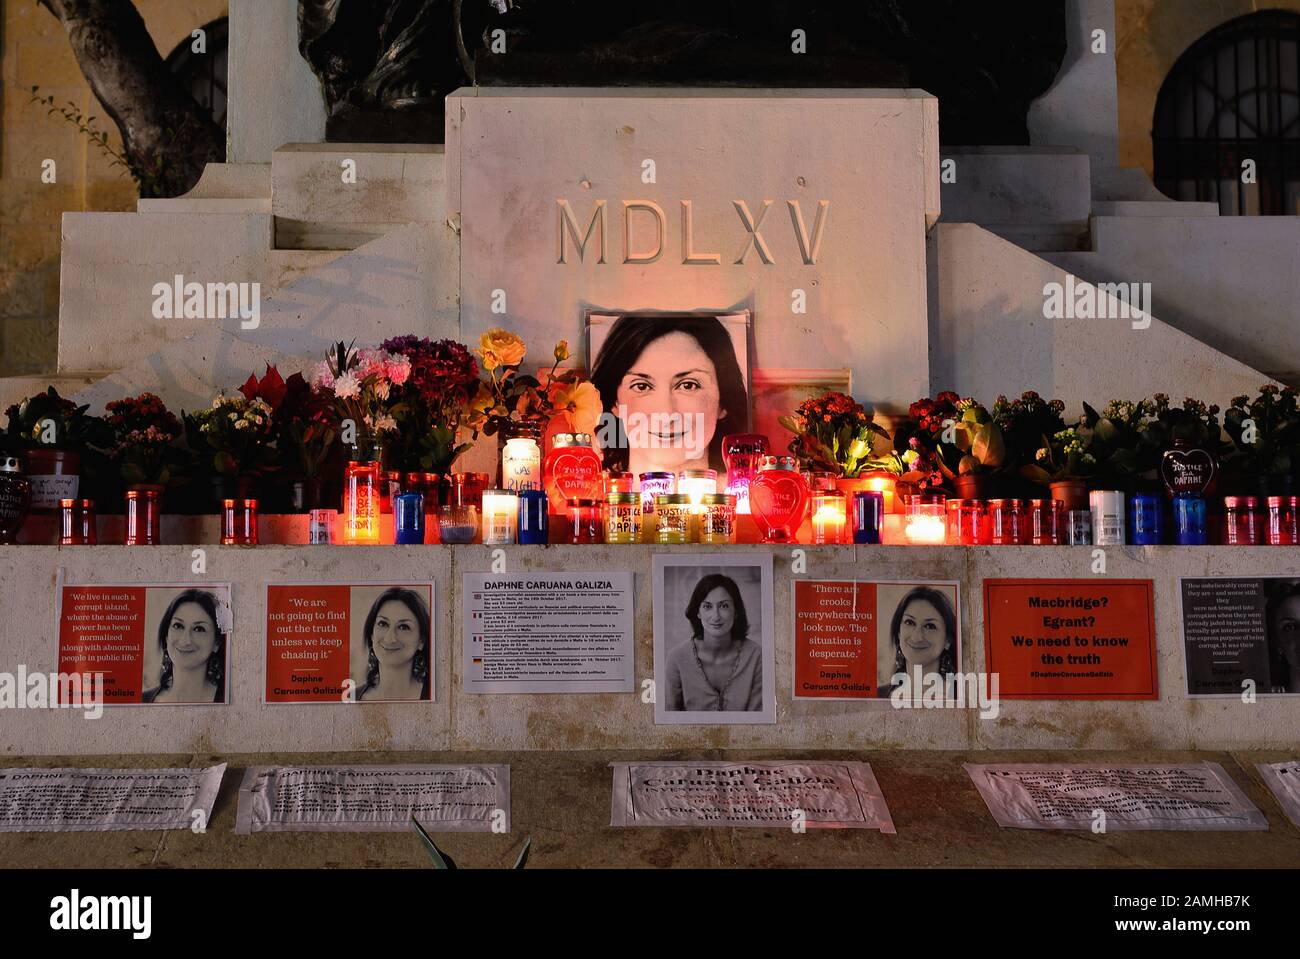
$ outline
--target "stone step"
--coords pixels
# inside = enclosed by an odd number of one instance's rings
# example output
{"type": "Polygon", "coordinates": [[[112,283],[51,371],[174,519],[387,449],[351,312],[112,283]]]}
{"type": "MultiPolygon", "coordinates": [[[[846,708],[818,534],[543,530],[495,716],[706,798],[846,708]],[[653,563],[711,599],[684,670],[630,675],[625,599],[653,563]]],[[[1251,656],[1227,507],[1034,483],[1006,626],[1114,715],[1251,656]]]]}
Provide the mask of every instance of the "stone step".
{"type": "Polygon", "coordinates": [[[1212,202],[1182,202],[1165,199],[1161,200],[1118,201],[1100,200],[1093,203],[1093,215],[1100,217],[1215,217],[1220,215],[1219,204],[1212,202]]]}
{"type": "MultiPolygon", "coordinates": [[[[311,241],[314,233],[318,244],[333,234],[332,228],[346,223],[371,239],[400,224],[440,220],[445,204],[445,153],[442,145],[336,144],[289,144],[274,152],[271,165],[272,212],[285,226],[283,237],[277,229],[277,245],[311,241]]],[[[341,237],[328,242],[351,242],[341,230],[341,237]]],[[[349,248],[318,246],[308,248],[349,248]]]]}

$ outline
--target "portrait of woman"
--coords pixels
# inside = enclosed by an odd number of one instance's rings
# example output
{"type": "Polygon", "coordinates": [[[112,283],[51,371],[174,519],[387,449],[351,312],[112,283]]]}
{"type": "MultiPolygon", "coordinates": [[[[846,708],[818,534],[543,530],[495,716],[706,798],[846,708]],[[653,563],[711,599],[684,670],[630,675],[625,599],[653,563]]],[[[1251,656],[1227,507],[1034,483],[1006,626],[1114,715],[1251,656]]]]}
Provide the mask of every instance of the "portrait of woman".
{"type": "Polygon", "coordinates": [[[1270,692],[1300,694],[1300,580],[1283,580],[1273,584],[1267,595],[1265,606],[1266,627],[1270,672],[1270,692]]]}
{"type": "Polygon", "coordinates": [[[592,361],[591,380],[599,392],[604,412],[618,419],[619,431],[603,428],[602,435],[617,436],[619,441],[604,452],[607,467],[626,470],[636,475],[648,471],[672,471],[701,468],[725,469],[721,453],[723,435],[747,432],[749,423],[749,396],[733,337],[718,317],[681,314],[625,314],[613,323],[592,361]]]}
{"type": "Polygon", "coordinates": [[[429,644],[431,633],[431,619],[427,603],[418,593],[408,588],[392,587],[381,593],[371,606],[364,623],[363,634],[367,658],[366,674],[356,693],[356,701],[395,701],[428,699],[430,695],[429,644]]]}
{"type": "Polygon", "coordinates": [[[684,617],[690,629],[690,639],[680,643],[668,654],[666,671],[667,687],[666,709],[672,711],[759,711],[763,709],[762,650],[758,644],[749,639],[750,624],[740,589],[731,577],[717,573],[703,576],[696,585],[684,610],[684,617]]]}
{"type": "MultiPolygon", "coordinates": [[[[929,586],[917,586],[908,591],[897,604],[891,620],[889,636],[893,654],[891,677],[906,674],[910,683],[919,667],[923,676],[935,673],[945,677],[955,674],[958,666],[957,651],[958,624],[952,600],[942,590],[929,586]]],[[[892,680],[879,686],[877,692],[878,698],[889,698],[902,683],[892,680]]],[[[912,690],[912,695],[920,695],[920,690],[912,690]]]]}
{"type": "Polygon", "coordinates": [[[161,657],[161,666],[158,685],[144,691],[141,698],[143,703],[223,703],[225,699],[225,673],[228,636],[218,612],[217,598],[210,592],[197,589],[187,589],[178,593],[169,604],[159,622],[157,636],[161,657]]]}

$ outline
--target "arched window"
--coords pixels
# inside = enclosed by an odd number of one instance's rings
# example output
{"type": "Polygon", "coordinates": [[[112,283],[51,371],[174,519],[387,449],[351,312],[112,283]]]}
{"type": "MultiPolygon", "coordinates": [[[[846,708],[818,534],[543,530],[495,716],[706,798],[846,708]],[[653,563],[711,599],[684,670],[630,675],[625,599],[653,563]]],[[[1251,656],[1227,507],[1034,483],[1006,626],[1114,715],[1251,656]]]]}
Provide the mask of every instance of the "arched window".
{"type": "Polygon", "coordinates": [[[220,127],[225,127],[227,97],[228,18],[222,17],[201,27],[205,34],[205,53],[194,53],[192,36],[182,40],[166,58],[166,65],[199,104],[209,110],[213,120],[220,127]]]}
{"type": "Polygon", "coordinates": [[[1294,215],[1300,212],[1300,15],[1284,11],[1263,11],[1236,18],[1205,35],[1180,57],[1162,86],[1155,111],[1153,135],[1155,182],[1160,190],[1175,200],[1218,202],[1223,215],[1294,215]],[[1256,183],[1243,183],[1243,163],[1254,160],[1256,183]]]}

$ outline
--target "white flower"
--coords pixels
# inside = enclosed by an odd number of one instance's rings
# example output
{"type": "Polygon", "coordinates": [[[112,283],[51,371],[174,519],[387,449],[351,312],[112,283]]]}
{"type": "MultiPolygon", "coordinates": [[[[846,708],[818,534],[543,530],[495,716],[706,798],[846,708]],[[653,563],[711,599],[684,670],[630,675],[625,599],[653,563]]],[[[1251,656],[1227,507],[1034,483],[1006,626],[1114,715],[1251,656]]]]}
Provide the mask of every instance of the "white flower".
{"type": "Polygon", "coordinates": [[[238,430],[242,429],[246,429],[250,426],[246,420],[240,420],[235,423],[234,429],[238,430]]]}
{"type": "Polygon", "coordinates": [[[237,421],[239,418],[237,413],[232,411],[228,415],[228,419],[231,421],[237,421]]]}
{"type": "Polygon", "coordinates": [[[390,392],[390,385],[387,380],[381,379],[375,383],[373,388],[376,396],[382,400],[388,399],[390,392]]]}
{"type": "Polygon", "coordinates": [[[335,395],[341,399],[347,399],[357,397],[360,391],[357,377],[350,371],[339,376],[334,383],[334,387],[335,395]]]}
{"type": "Polygon", "coordinates": [[[375,426],[378,431],[390,431],[396,429],[396,424],[394,418],[388,415],[381,415],[376,421],[375,426]]]}

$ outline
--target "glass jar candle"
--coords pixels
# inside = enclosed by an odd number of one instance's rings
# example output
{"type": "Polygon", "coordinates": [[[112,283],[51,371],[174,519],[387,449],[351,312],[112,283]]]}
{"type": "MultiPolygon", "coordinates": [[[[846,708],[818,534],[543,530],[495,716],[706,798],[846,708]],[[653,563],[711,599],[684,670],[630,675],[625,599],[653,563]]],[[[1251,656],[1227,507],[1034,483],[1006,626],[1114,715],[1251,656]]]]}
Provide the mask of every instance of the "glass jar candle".
{"type": "Polygon", "coordinates": [[[545,492],[539,488],[519,491],[519,508],[517,538],[520,545],[544,545],[548,543],[549,531],[548,515],[549,511],[548,502],[545,492]]]}
{"type": "Polygon", "coordinates": [[[812,542],[817,545],[838,544],[843,542],[847,522],[845,494],[838,490],[820,490],[812,493],[812,542]]]}
{"type": "Polygon", "coordinates": [[[636,491],[636,483],[635,478],[631,472],[606,470],[603,475],[605,497],[615,493],[632,493],[636,491]]]}
{"type": "Polygon", "coordinates": [[[17,537],[27,517],[30,507],[32,495],[32,483],[22,471],[21,461],[17,456],[0,454],[0,544],[11,545],[16,543],[17,537]]]}
{"type": "Polygon", "coordinates": [[[604,525],[601,502],[593,499],[570,499],[566,505],[567,521],[567,542],[574,545],[591,544],[603,543],[604,525]]]}
{"type": "Polygon", "coordinates": [[[378,545],[380,538],[380,470],[377,461],[348,461],[345,472],[343,531],[343,543],[350,545],[378,545]]]}
{"type": "Polygon", "coordinates": [[[406,491],[394,498],[395,545],[408,545],[423,544],[425,540],[425,519],[424,494],[416,491],[406,491]]]}
{"type": "Polygon", "coordinates": [[[701,503],[703,510],[699,518],[700,529],[699,542],[713,546],[735,542],[735,519],[737,512],[737,499],[733,494],[723,493],[713,493],[704,495],[701,503]]]}
{"type": "Polygon", "coordinates": [[[472,543],[479,529],[479,509],[473,505],[465,505],[447,504],[438,509],[439,542],[446,545],[463,545],[472,543]]]}
{"type": "Polygon", "coordinates": [[[946,515],[946,502],[928,502],[917,496],[908,502],[904,530],[905,538],[910,545],[943,545],[946,541],[947,528],[946,515]]]}
{"type": "Polygon", "coordinates": [[[1208,529],[1207,504],[1202,493],[1186,491],[1177,493],[1173,500],[1173,510],[1175,541],[1176,545],[1208,545],[1208,529]]]}
{"type": "Polygon", "coordinates": [[[160,545],[161,515],[159,490],[155,489],[136,488],[127,490],[125,494],[125,546],[160,545]]]}
{"type": "Polygon", "coordinates": [[[668,545],[685,544],[689,541],[689,531],[691,512],[690,498],[684,494],[659,494],[655,500],[656,543],[668,545]]]}
{"type": "Polygon", "coordinates": [[[1060,545],[1062,538],[1062,527],[1063,515],[1062,504],[1054,499],[1036,499],[1029,502],[1028,518],[1029,520],[1029,544],[1037,546],[1053,546],[1060,545]]]}
{"type": "Polygon", "coordinates": [[[642,534],[642,521],[641,498],[638,493],[626,491],[608,493],[605,498],[604,525],[604,541],[609,544],[626,545],[640,543],[642,534]]]}
{"type": "Polygon", "coordinates": [[[867,491],[878,492],[882,494],[884,514],[891,514],[895,512],[895,508],[897,496],[897,478],[891,474],[880,471],[874,471],[863,476],[867,491]]]}
{"type": "Polygon", "coordinates": [[[1252,496],[1228,496],[1224,498],[1225,514],[1225,541],[1227,545],[1246,546],[1261,545],[1264,539],[1263,526],[1259,512],[1259,500],[1252,496]]]}
{"type": "Polygon", "coordinates": [[[553,514],[564,514],[570,499],[601,501],[604,486],[603,469],[599,454],[593,449],[590,433],[559,433],[554,436],[552,448],[545,458],[543,470],[545,491],[553,514]]]}
{"type": "Polygon", "coordinates": [[[1267,498],[1268,516],[1266,539],[1267,544],[1273,546],[1290,546],[1298,544],[1297,518],[1297,506],[1298,498],[1294,496],[1271,496],[1267,498]]]}
{"type": "Polygon", "coordinates": [[[403,491],[404,474],[400,471],[392,470],[380,470],[380,488],[381,492],[380,509],[380,514],[391,514],[393,510],[393,499],[403,491]]]}
{"type": "Polygon", "coordinates": [[[1164,497],[1156,494],[1140,493],[1132,496],[1129,503],[1129,523],[1128,536],[1132,545],[1161,545],[1164,540],[1163,518],[1164,510],[1164,497]]]}
{"type": "Polygon", "coordinates": [[[763,434],[733,434],[722,437],[722,454],[726,472],[725,492],[736,497],[736,508],[739,515],[750,514],[749,499],[749,487],[757,470],[759,457],[768,453],[768,438],[763,434]]]}
{"type": "Polygon", "coordinates": [[[989,545],[986,535],[987,527],[983,502],[977,499],[959,499],[954,501],[948,501],[948,505],[951,509],[955,501],[955,509],[951,510],[954,526],[956,543],[963,546],[989,545]]]}
{"type": "Polygon", "coordinates": [[[1092,515],[1092,531],[1093,545],[1104,546],[1126,546],[1125,495],[1122,491],[1110,490],[1094,490],[1089,493],[1089,502],[1092,515]]]}
{"type": "Polygon", "coordinates": [[[482,544],[487,545],[505,545],[515,543],[518,512],[518,495],[510,491],[498,489],[484,490],[482,497],[482,544]]]}
{"type": "Polygon", "coordinates": [[[858,491],[854,495],[853,543],[859,545],[880,545],[884,513],[884,497],[881,491],[858,491]]]}
{"type": "Polygon", "coordinates": [[[1067,545],[1093,545],[1093,539],[1092,514],[1091,510],[1069,510],[1064,513],[1064,540],[1067,545]]]}
{"type": "Polygon", "coordinates": [[[338,514],[338,510],[321,508],[311,510],[309,517],[308,543],[312,545],[332,545],[334,541],[334,530],[338,514]]]}
{"type": "Polygon", "coordinates": [[[805,516],[810,493],[808,486],[797,470],[797,461],[792,456],[764,455],[760,460],[759,470],[750,485],[750,507],[764,543],[792,543],[796,541],[798,529],[805,516]]]}
{"type": "Polygon", "coordinates": [[[477,472],[458,472],[451,475],[450,504],[458,506],[472,506],[477,511],[481,510],[483,493],[489,487],[489,477],[487,473],[477,472]]]}
{"type": "Polygon", "coordinates": [[[1017,499],[990,499],[988,505],[989,541],[992,546],[1008,546],[1021,545],[1027,542],[1024,501],[1017,499]]]}
{"type": "Polygon", "coordinates": [[[679,472],[675,492],[687,495],[696,514],[702,512],[702,497],[717,493],[717,471],[712,469],[692,469],[679,472]]]}
{"type": "Polygon", "coordinates": [[[670,495],[676,492],[676,474],[671,472],[652,471],[640,473],[639,482],[643,518],[642,541],[651,543],[656,541],[656,500],[659,495],[670,495]]]}
{"type": "Polygon", "coordinates": [[[222,545],[258,545],[257,527],[258,523],[258,501],[254,499],[223,499],[222,504],[222,532],[220,541],[222,545]]]}
{"type": "Polygon", "coordinates": [[[91,499],[64,498],[59,500],[60,512],[60,545],[97,545],[97,533],[95,501],[91,499]]]}
{"type": "Polygon", "coordinates": [[[502,454],[502,484],[505,489],[517,493],[526,489],[541,488],[542,476],[542,461],[541,450],[536,438],[525,436],[516,436],[506,440],[502,454]]]}

